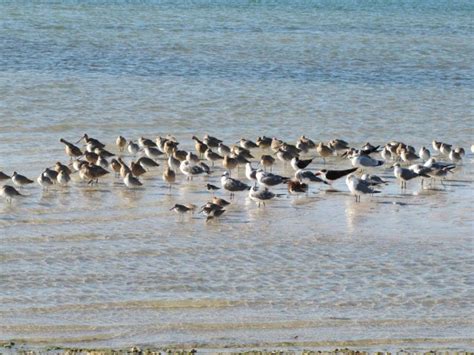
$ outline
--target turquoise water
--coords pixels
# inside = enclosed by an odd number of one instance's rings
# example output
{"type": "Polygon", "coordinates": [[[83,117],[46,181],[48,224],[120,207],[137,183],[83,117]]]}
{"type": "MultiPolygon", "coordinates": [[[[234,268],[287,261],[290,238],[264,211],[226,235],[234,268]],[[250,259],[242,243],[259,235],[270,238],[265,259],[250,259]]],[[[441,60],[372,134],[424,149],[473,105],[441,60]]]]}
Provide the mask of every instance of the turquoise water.
{"type": "MultiPolygon", "coordinates": [[[[181,174],[170,196],[161,179],[162,166],[144,178],[145,190],[129,191],[111,175],[97,187],[89,188],[74,178],[71,187],[42,192],[38,185],[22,189],[28,197],[11,205],[0,202],[0,270],[3,285],[0,292],[0,340],[22,339],[31,344],[125,347],[132,344],[174,344],[212,348],[293,342],[295,349],[331,346],[339,341],[354,340],[359,348],[378,349],[442,347],[473,350],[472,334],[473,156],[469,152],[445,188],[422,189],[417,182],[410,182],[406,192],[400,192],[388,164],[376,172],[391,181],[381,194],[355,203],[342,181],[336,184],[337,193],[316,185],[308,198],[283,197],[261,210],[242,193],[219,223],[206,224],[198,215],[180,220],[168,210],[176,202],[204,203],[210,196],[202,191],[203,177],[187,183],[181,174]]],[[[185,149],[194,149],[190,136],[211,133],[231,145],[241,137],[274,136],[293,142],[303,133],[318,142],[341,137],[357,147],[368,141],[379,145],[396,138],[418,148],[436,139],[467,148],[473,143],[473,80],[472,1],[359,2],[355,1],[249,2],[222,2],[0,3],[0,170],[9,173],[16,171],[33,178],[56,161],[68,162],[58,138],[75,141],[86,132],[103,141],[115,152],[114,141],[119,133],[130,139],[174,134],[185,149]]],[[[328,161],[330,168],[349,168],[350,162],[335,158],[328,161]]],[[[290,167],[279,164],[275,170],[286,175],[293,174],[290,167]]],[[[221,167],[207,181],[218,185],[221,167]]],[[[322,161],[317,157],[311,169],[322,169],[322,161]]]]}

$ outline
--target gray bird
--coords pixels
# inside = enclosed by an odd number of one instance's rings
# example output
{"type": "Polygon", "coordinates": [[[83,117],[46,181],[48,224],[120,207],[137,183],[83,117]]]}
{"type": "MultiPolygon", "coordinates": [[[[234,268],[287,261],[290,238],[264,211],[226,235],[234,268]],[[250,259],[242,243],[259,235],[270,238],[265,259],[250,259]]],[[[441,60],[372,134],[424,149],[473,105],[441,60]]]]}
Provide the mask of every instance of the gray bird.
{"type": "Polygon", "coordinates": [[[239,191],[249,190],[250,186],[242,182],[241,181],[230,177],[228,172],[226,170],[222,175],[221,179],[221,183],[223,188],[231,193],[230,197],[233,198],[234,194],[234,192],[239,191]]]}

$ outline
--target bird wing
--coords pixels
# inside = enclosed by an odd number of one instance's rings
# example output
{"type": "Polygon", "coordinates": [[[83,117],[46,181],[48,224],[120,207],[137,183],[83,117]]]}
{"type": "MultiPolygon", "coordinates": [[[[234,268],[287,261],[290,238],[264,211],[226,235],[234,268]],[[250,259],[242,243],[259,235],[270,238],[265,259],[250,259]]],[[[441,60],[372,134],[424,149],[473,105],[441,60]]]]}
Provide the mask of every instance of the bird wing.
{"type": "Polygon", "coordinates": [[[329,180],[335,180],[354,172],[355,170],[356,172],[357,168],[350,168],[352,169],[340,170],[330,170],[326,172],[326,178],[329,180]]]}

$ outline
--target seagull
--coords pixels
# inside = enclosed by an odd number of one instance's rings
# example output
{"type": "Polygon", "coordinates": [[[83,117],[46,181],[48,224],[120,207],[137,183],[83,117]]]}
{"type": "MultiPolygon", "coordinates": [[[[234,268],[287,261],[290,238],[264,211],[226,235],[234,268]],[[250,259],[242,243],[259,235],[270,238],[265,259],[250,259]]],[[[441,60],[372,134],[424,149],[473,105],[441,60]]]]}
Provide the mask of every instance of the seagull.
{"type": "Polygon", "coordinates": [[[334,182],[334,181],[354,172],[359,168],[350,168],[352,169],[340,170],[331,170],[323,169],[318,171],[315,175],[318,176],[322,176],[324,180],[330,183],[334,182]]]}
{"type": "Polygon", "coordinates": [[[307,183],[312,182],[318,182],[326,184],[328,184],[327,182],[320,178],[314,173],[308,170],[304,170],[300,169],[295,173],[295,177],[298,181],[307,183]]]}
{"type": "Polygon", "coordinates": [[[421,176],[426,177],[430,177],[421,171],[419,174],[411,170],[406,168],[401,168],[400,163],[396,163],[392,166],[394,169],[394,176],[401,181],[401,186],[402,188],[406,188],[406,183],[407,181],[421,176]]]}
{"type": "Polygon", "coordinates": [[[356,155],[355,155],[350,158],[351,162],[354,167],[375,167],[380,166],[384,164],[384,162],[379,160],[374,159],[367,155],[362,155],[358,154],[356,155]]]}
{"type": "Polygon", "coordinates": [[[346,177],[346,184],[350,191],[355,197],[356,198],[356,202],[360,202],[360,196],[363,194],[369,194],[380,193],[380,191],[374,190],[367,181],[362,180],[358,178],[353,174],[351,174],[346,177]]]}
{"type": "Polygon", "coordinates": [[[267,187],[261,188],[257,186],[253,186],[250,190],[249,192],[249,196],[252,200],[257,202],[258,203],[258,207],[260,207],[260,203],[263,203],[263,206],[265,206],[265,201],[273,198],[276,196],[273,192],[269,191],[267,187]]]}
{"type": "Polygon", "coordinates": [[[256,172],[256,179],[260,185],[262,185],[266,187],[274,186],[279,184],[286,183],[289,179],[289,178],[274,174],[266,172],[265,173],[262,169],[258,169],[256,172]]]}
{"type": "Polygon", "coordinates": [[[226,170],[222,175],[221,179],[221,183],[223,188],[228,191],[231,192],[231,199],[233,198],[234,194],[234,192],[239,191],[249,190],[250,186],[242,182],[241,181],[230,177],[228,172],[226,170]]]}

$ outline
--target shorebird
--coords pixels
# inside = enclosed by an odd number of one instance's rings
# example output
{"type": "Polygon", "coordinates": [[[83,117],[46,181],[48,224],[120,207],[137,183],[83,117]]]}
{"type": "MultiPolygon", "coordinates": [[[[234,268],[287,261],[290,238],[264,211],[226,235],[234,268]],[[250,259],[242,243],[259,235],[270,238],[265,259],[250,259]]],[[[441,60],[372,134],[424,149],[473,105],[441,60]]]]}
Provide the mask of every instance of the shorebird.
{"type": "Polygon", "coordinates": [[[169,184],[169,188],[171,191],[172,185],[176,179],[176,174],[174,170],[168,166],[164,171],[162,175],[163,181],[168,184],[169,184]]]}
{"type": "Polygon", "coordinates": [[[14,198],[22,196],[24,196],[18,192],[13,186],[8,185],[4,185],[0,190],[0,196],[4,197],[7,201],[9,203],[11,203],[14,198]]]}
{"type": "Polygon", "coordinates": [[[118,136],[116,139],[116,144],[120,152],[123,152],[125,149],[127,144],[127,140],[122,136],[118,136]]]}
{"type": "Polygon", "coordinates": [[[108,171],[101,167],[96,165],[90,164],[84,164],[79,171],[79,174],[82,180],[88,180],[88,184],[91,184],[95,182],[97,184],[99,178],[109,173],[108,171]]]}
{"type": "Polygon", "coordinates": [[[152,146],[145,146],[144,149],[144,151],[147,157],[151,159],[156,159],[165,154],[161,150],[156,147],[152,146]]]}
{"type": "Polygon", "coordinates": [[[300,152],[307,153],[310,149],[314,149],[316,146],[314,142],[310,139],[306,137],[303,134],[297,141],[295,146],[300,152]]]}
{"type": "Polygon", "coordinates": [[[225,211],[227,211],[220,206],[212,203],[208,203],[210,204],[203,206],[202,210],[201,211],[206,217],[206,222],[210,221],[210,220],[221,216],[225,211]]]}
{"type": "Polygon", "coordinates": [[[317,153],[323,158],[323,162],[325,163],[325,158],[333,155],[333,151],[330,147],[326,145],[322,142],[321,142],[317,145],[316,149],[317,153]]]}
{"type": "Polygon", "coordinates": [[[249,196],[252,200],[257,202],[258,203],[258,207],[259,207],[262,202],[264,207],[265,205],[265,201],[273,198],[276,196],[273,192],[269,191],[267,187],[260,188],[257,186],[253,186],[249,191],[249,196]]]}
{"type": "Polygon", "coordinates": [[[258,145],[254,142],[250,140],[243,138],[241,138],[239,142],[238,142],[242,148],[244,148],[248,150],[253,149],[258,147],[258,145]]]}
{"type": "Polygon", "coordinates": [[[138,140],[138,146],[144,149],[146,147],[157,147],[157,144],[152,140],[148,138],[142,137],[141,136],[138,140]]]}
{"type": "Polygon", "coordinates": [[[206,184],[206,189],[209,191],[213,192],[218,190],[221,189],[217,186],[213,185],[209,183],[206,184]]]}
{"type": "Polygon", "coordinates": [[[206,173],[202,166],[198,165],[191,165],[189,161],[185,161],[181,162],[180,167],[181,172],[185,175],[187,176],[187,180],[192,180],[193,176],[201,175],[202,174],[206,173]]]}
{"type": "Polygon", "coordinates": [[[235,156],[239,156],[243,157],[247,159],[253,159],[254,157],[249,150],[240,146],[234,145],[231,148],[231,153],[235,155],[235,156]]]}
{"type": "Polygon", "coordinates": [[[385,146],[382,150],[381,152],[381,156],[385,161],[389,161],[392,160],[392,154],[389,148],[385,146]]]}
{"type": "Polygon", "coordinates": [[[345,141],[341,139],[334,139],[328,142],[328,147],[332,149],[335,153],[336,151],[336,155],[349,149],[349,144],[345,141]]]}
{"type": "Polygon", "coordinates": [[[214,196],[212,199],[212,203],[219,205],[219,206],[224,207],[231,204],[227,201],[225,199],[219,198],[214,196]]]}
{"type": "Polygon", "coordinates": [[[104,144],[98,140],[90,137],[86,134],[85,134],[76,142],[76,144],[78,143],[82,140],[84,140],[86,144],[86,150],[91,152],[92,151],[96,148],[104,148],[105,146],[105,144],[104,144]]]}
{"type": "Polygon", "coordinates": [[[198,138],[196,136],[192,136],[192,138],[195,142],[195,147],[196,151],[202,159],[202,157],[203,155],[208,148],[208,146],[198,138]]]}
{"type": "Polygon", "coordinates": [[[440,151],[440,149],[442,142],[441,142],[434,140],[432,142],[432,146],[435,151],[440,151]]]}
{"type": "Polygon", "coordinates": [[[70,181],[71,180],[70,176],[67,172],[66,170],[61,170],[58,174],[56,178],[57,183],[63,186],[67,185],[70,181]]]}
{"type": "Polygon", "coordinates": [[[124,184],[129,188],[134,188],[142,186],[142,184],[139,180],[138,178],[134,177],[131,173],[127,173],[124,179],[123,180],[124,184]]]}
{"type": "Polygon", "coordinates": [[[109,163],[106,159],[99,155],[97,160],[95,164],[102,167],[102,168],[107,169],[109,168],[109,163]]]}
{"type": "MultiPolygon", "coordinates": [[[[193,166],[194,165],[198,164],[200,161],[199,157],[195,154],[190,151],[191,152],[188,152],[186,156],[186,160],[189,164],[193,166]]],[[[182,160],[181,163],[183,162],[182,160]]]]}
{"type": "Polygon", "coordinates": [[[225,157],[225,156],[230,154],[231,152],[231,148],[226,145],[222,143],[219,143],[218,146],[218,152],[220,155],[225,157]]]}
{"type": "Polygon", "coordinates": [[[462,155],[460,151],[451,150],[448,157],[453,162],[460,162],[462,159],[462,155]]]}
{"type": "Polygon", "coordinates": [[[80,171],[81,167],[86,164],[88,164],[88,162],[81,160],[77,159],[79,160],[73,160],[72,165],[73,169],[76,171],[80,171]]]}
{"type": "Polygon", "coordinates": [[[283,143],[283,141],[274,137],[273,136],[270,146],[271,150],[275,152],[276,153],[281,147],[283,143]]]}
{"type": "Polygon", "coordinates": [[[247,163],[245,166],[246,170],[245,171],[245,175],[248,180],[255,182],[256,180],[256,175],[257,169],[252,168],[251,163],[247,163]]]}
{"type": "Polygon", "coordinates": [[[1,171],[0,172],[0,181],[6,180],[10,180],[8,179],[12,178],[1,171]]]}
{"type": "Polygon", "coordinates": [[[156,161],[150,158],[146,157],[142,157],[137,160],[137,164],[140,164],[143,169],[150,169],[161,166],[156,162],[156,161]]]}
{"type": "Polygon", "coordinates": [[[56,162],[54,166],[54,170],[59,173],[59,172],[64,171],[68,174],[70,175],[72,173],[71,169],[67,166],[58,161],[59,162],[56,162]]]}
{"type": "MultiPolygon", "coordinates": [[[[132,161],[130,164],[130,169],[133,176],[138,177],[146,173],[147,172],[139,163],[132,161]]],[[[125,176],[126,178],[126,175],[125,176]]]]}
{"type": "Polygon", "coordinates": [[[308,184],[300,182],[300,181],[296,179],[292,179],[288,181],[288,191],[290,194],[292,193],[296,194],[301,193],[308,193],[308,184]]]}
{"type": "Polygon", "coordinates": [[[260,166],[261,164],[266,172],[266,168],[270,168],[270,171],[272,171],[272,167],[275,161],[275,159],[270,155],[262,155],[260,159],[260,166]]]}
{"type": "Polygon", "coordinates": [[[37,179],[38,184],[46,190],[47,190],[48,187],[53,185],[53,182],[43,171],[37,179]]]}
{"type": "Polygon", "coordinates": [[[450,156],[449,155],[452,149],[452,145],[444,143],[441,143],[439,151],[440,151],[440,153],[446,156],[450,156]]]}
{"type": "Polygon", "coordinates": [[[181,204],[175,204],[170,210],[170,211],[174,211],[180,215],[182,216],[186,213],[195,211],[193,207],[189,207],[181,204]]]}
{"type": "Polygon", "coordinates": [[[297,157],[295,157],[291,159],[290,164],[292,168],[296,171],[301,169],[305,169],[313,160],[314,159],[301,160],[297,157]]]}
{"type": "Polygon", "coordinates": [[[84,154],[86,161],[92,164],[96,164],[98,159],[99,159],[99,155],[93,152],[86,151],[84,154]]]}
{"type": "Polygon", "coordinates": [[[380,166],[384,164],[384,162],[376,159],[374,159],[367,155],[355,155],[350,158],[351,162],[351,164],[355,167],[362,167],[360,168],[369,167],[375,167],[380,166]]]}
{"type": "Polygon", "coordinates": [[[350,191],[355,197],[356,198],[356,202],[360,202],[360,196],[363,194],[369,194],[380,193],[380,191],[373,189],[368,182],[357,178],[354,174],[351,174],[346,177],[346,184],[350,191]]]}
{"type": "Polygon", "coordinates": [[[320,178],[314,173],[308,170],[303,170],[301,169],[295,172],[295,179],[296,179],[302,183],[305,182],[305,183],[316,182],[327,184],[329,184],[327,182],[320,178]]]}
{"type": "Polygon", "coordinates": [[[407,162],[409,163],[418,160],[420,157],[416,154],[406,149],[403,149],[401,152],[400,156],[403,162],[407,162]]]}
{"type": "Polygon", "coordinates": [[[284,183],[287,183],[290,179],[290,178],[266,172],[265,173],[262,169],[258,169],[256,172],[256,179],[259,184],[265,187],[269,187],[284,183]]]}
{"type": "Polygon", "coordinates": [[[221,180],[221,184],[223,188],[231,193],[230,195],[231,199],[233,198],[234,194],[234,192],[239,191],[249,190],[250,186],[240,181],[241,180],[234,179],[230,177],[228,172],[226,171],[222,174],[221,180]]]}
{"type": "Polygon", "coordinates": [[[360,179],[363,181],[367,182],[369,185],[374,186],[383,185],[387,184],[387,181],[384,180],[378,176],[377,175],[363,174],[360,179]]]}
{"type": "MultiPolygon", "coordinates": [[[[47,168],[43,171],[42,175],[43,174],[52,181],[55,182],[57,178],[58,174],[58,171],[50,169],[51,168],[47,168]]],[[[59,171],[61,171],[60,169],[59,171]]]]}
{"type": "Polygon", "coordinates": [[[139,152],[140,148],[138,144],[135,143],[131,140],[130,140],[127,145],[127,149],[128,151],[131,155],[135,155],[139,152]]]}
{"type": "Polygon", "coordinates": [[[429,176],[422,172],[418,174],[411,170],[406,168],[401,168],[400,163],[396,163],[392,166],[394,169],[394,175],[401,183],[401,189],[406,188],[406,182],[409,180],[422,176],[428,178],[429,176]]]}
{"type": "Polygon", "coordinates": [[[65,150],[66,154],[70,157],[71,161],[73,158],[77,158],[83,155],[83,154],[80,148],[62,138],[60,140],[61,143],[65,144],[65,150]]]}
{"type": "Polygon", "coordinates": [[[222,164],[225,169],[229,171],[229,173],[230,175],[231,171],[237,167],[239,162],[238,161],[236,158],[232,157],[229,155],[225,155],[223,160],[222,164]]]}
{"type": "Polygon", "coordinates": [[[170,139],[166,140],[163,147],[164,153],[168,155],[169,156],[173,154],[174,152],[178,150],[178,147],[179,143],[173,140],[168,140],[170,139]]]}
{"type": "Polygon", "coordinates": [[[276,154],[278,159],[281,161],[285,163],[289,162],[294,158],[298,156],[297,152],[296,154],[292,152],[283,150],[281,148],[277,150],[276,154]]]}
{"type": "Polygon", "coordinates": [[[220,155],[214,152],[209,148],[205,151],[204,156],[208,161],[212,163],[212,166],[214,166],[214,162],[218,160],[222,160],[225,158],[220,155]]]}
{"type": "Polygon", "coordinates": [[[267,136],[263,136],[261,137],[257,137],[256,142],[256,144],[259,148],[264,149],[270,148],[270,147],[272,143],[272,138],[266,137],[267,136]]]}
{"type": "Polygon", "coordinates": [[[24,186],[32,183],[35,181],[28,179],[28,178],[24,176],[19,174],[15,171],[12,176],[11,178],[14,184],[18,186],[24,186]]]}
{"type": "Polygon", "coordinates": [[[428,160],[429,159],[431,155],[429,150],[424,146],[420,148],[419,153],[420,158],[424,161],[428,160]]]}
{"type": "Polygon", "coordinates": [[[321,176],[326,181],[332,183],[336,180],[341,178],[356,171],[359,168],[350,168],[352,169],[338,170],[332,170],[322,169],[315,173],[316,176],[321,176]]]}
{"type": "Polygon", "coordinates": [[[215,137],[205,134],[203,138],[203,141],[208,147],[213,148],[217,148],[219,145],[219,143],[223,143],[221,142],[223,141],[215,137]]]}
{"type": "Polygon", "coordinates": [[[174,155],[174,154],[169,156],[167,161],[168,165],[171,169],[176,171],[179,170],[179,169],[181,162],[180,160],[175,158],[174,155]]]}
{"type": "Polygon", "coordinates": [[[378,152],[378,150],[380,147],[380,145],[376,146],[374,146],[368,142],[363,146],[362,145],[361,152],[363,154],[368,155],[375,152],[378,152]]]}

